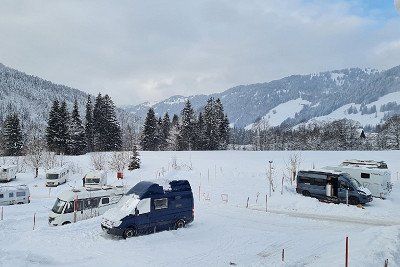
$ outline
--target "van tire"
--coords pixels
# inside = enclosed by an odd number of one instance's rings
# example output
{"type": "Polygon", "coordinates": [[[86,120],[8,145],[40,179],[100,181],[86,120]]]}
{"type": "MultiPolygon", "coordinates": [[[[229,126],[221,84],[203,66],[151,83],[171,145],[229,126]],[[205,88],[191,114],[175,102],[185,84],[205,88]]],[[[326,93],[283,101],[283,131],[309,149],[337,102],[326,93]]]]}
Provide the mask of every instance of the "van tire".
{"type": "Polygon", "coordinates": [[[129,228],[125,230],[123,234],[123,237],[124,239],[133,237],[137,235],[137,231],[136,230],[132,228],[129,228]]]}
{"type": "Polygon", "coordinates": [[[175,230],[177,230],[181,228],[184,228],[185,226],[185,221],[182,219],[178,220],[175,224],[175,230]]]}
{"type": "Polygon", "coordinates": [[[349,200],[349,204],[352,205],[358,205],[359,203],[359,199],[356,197],[350,197],[349,200]]]}
{"type": "Polygon", "coordinates": [[[302,195],[308,197],[310,196],[310,192],[305,190],[306,191],[302,191],[302,195]]]}
{"type": "Polygon", "coordinates": [[[71,223],[68,221],[64,222],[63,221],[62,225],[66,225],[71,223]]]}

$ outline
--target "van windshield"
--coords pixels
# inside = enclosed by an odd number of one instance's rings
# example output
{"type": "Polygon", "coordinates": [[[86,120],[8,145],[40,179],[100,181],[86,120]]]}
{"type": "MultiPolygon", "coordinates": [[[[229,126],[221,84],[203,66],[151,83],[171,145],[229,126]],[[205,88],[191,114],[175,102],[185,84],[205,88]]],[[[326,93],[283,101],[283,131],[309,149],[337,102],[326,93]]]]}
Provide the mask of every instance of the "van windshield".
{"type": "Polygon", "coordinates": [[[363,186],[356,180],[352,178],[350,178],[350,180],[352,184],[355,188],[359,188],[363,186]]]}
{"type": "Polygon", "coordinates": [[[57,174],[46,174],[46,179],[51,179],[52,180],[60,178],[59,177],[59,175],[57,174]]]}
{"type": "Polygon", "coordinates": [[[91,184],[98,184],[100,183],[100,179],[98,178],[86,178],[86,183],[91,184]]]}
{"type": "Polygon", "coordinates": [[[63,210],[66,203],[66,202],[57,198],[57,199],[52,209],[53,212],[59,214],[61,214],[63,210]]]}

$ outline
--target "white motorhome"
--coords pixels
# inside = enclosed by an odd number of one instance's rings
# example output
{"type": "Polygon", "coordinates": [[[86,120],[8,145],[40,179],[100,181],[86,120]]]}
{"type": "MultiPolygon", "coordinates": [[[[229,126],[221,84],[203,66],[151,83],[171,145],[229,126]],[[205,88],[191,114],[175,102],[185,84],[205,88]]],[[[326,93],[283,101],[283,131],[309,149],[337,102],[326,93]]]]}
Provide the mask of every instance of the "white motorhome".
{"type": "Polygon", "coordinates": [[[4,182],[8,182],[12,180],[15,180],[16,178],[17,171],[18,169],[17,165],[4,165],[0,167],[0,181],[4,182]]]}
{"type": "Polygon", "coordinates": [[[362,160],[344,160],[340,165],[336,166],[330,166],[323,168],[330,170],[347,173],[353,178],[359,182],[362,186],[368,188],[371,192],[373,197],[378,197],[384,199],[388,196],[392,188],[391,178],[391,174],[388,168],[386,163],[382,161],[362,160]]]}
{"type": "Polygon", "coordinates": [[[125,187],[102,186],[104,187],[82,188],[65,191],[58,195],[57,199],[49,215],[49,225],[56,226],[64,225],[98,216],[103,214],[108,210],[116,205],[125,194],[125,187]]]}
{"type": "Polygon", "coordinates": [[[0,189],[0,206],[7,205],[21,204],[30,203],[30,193],[29,188],[25,185],[20,185],[16,186],[1,186],[0,189]]]}
{"type": "Polygon", "coordinates": [[[86,174],[83,179],[83,186],[90,186],[88,187],[97,186],[105,186],[107,183],[107,173],[104,171],[93,171],[86,174]]]}
{"type": "Polygon", "coordinates": [[[61,184],[66,183],[67,179],[68,179],[70,174],[70,170],[68,165],[65,166],[59,167],[58,167],[51,169],[46,172],[46,186],[57,186],[61,184]]]}

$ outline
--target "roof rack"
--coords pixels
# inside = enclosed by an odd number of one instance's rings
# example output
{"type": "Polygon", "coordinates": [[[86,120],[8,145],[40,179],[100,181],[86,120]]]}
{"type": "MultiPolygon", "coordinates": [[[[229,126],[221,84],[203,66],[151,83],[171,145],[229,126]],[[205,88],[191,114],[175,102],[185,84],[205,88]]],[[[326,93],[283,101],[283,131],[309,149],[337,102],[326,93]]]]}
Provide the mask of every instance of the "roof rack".
{"type": "Polygon", "coordinates": [[[341,165],[346,166],[351,166],[349,165],[358,166],[374,167],[378,168],[387,169],[387,164],[383,161],[366,160],[362,160],[352,159],[350,160],[346,160],[341,163],[341,165]]]}

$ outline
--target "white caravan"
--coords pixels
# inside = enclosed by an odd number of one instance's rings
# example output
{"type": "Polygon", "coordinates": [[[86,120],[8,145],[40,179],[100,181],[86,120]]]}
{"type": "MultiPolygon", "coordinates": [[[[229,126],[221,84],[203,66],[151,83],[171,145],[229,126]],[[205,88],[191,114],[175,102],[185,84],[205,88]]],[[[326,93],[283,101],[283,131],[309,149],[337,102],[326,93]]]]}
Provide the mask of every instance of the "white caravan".
{"type": "Polygon", "coordinates": [[[368,188],[371,192],[373,197],[378,197],[384,199],[388,196],[392,188],[391,178],[391,174],[387,167],[386,163],[381,161],[363,160],[347,160],[342,162],[339,166],[330,166],[323,168],[330,170],[347,173],[353,178],[359,182],[362,186],[368,188]]]}
{"type": "Polygon", "coordinates": [[[104,187],[99,187],[74,189],[62,192],[58,197],[49,215],[49,225],[56,226],[64,225],[98,216],[103,214],[108,210],[116,205],[124,195],[125,191],[124,187],[102,186],[104,187]]]}
{"type": "Polygon", "coordinates": [[[16,178],[17,171],[18,169],[17,165],[4,165],[0,167],[0,181],[4,182],[8,182],[12,180],[15,180],[16,178]]]}
{"type": "Polygon", "coordinates": [[[1,186],[0,189],[0,206],[7,205],[21,204],[30,203],[30,193],[29,188],[25,185],[20,185],[16,186],[1,186]]]}
{"type": "Polygon", "coordinates": [[[58,167],[48,170],[46,173],[46,186],[57,186],[66,182],[69,177],[70,172],[69,167],[68,165],[62,167],[58,167]]]}
{"type": "Polygon", "coordinates": [[[104,171],[93,171],[86,174],[83,179],[83,186],[89,186],[87,187],[98,186],[105,186],[107,183],[107,173],[104,171]]]}

